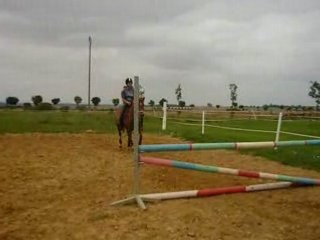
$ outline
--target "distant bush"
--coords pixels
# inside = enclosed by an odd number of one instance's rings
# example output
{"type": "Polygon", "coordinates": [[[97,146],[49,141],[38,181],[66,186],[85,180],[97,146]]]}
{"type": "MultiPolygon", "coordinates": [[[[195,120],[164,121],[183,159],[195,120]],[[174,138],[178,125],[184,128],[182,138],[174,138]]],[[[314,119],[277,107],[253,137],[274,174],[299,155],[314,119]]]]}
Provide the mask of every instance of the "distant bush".
{"type": "Polygon", "coordinates": [[[54,109],[51,103],[45,102],[41,103],[38,103],[40,104],[36,105],[34,109],[37,110],[52,110],[54,109]]]}
{"type": "Polygon", "coordinates": [[[32,104],[28,102],[24,103],[23,104],[23,109],[32,109],[32,104]]]}
{"type": "Polygon", "coordinates": [[[19,101],[20,100],[16,97],[15,97],[9,96],[11,97],[7,97],[6,100],[6,104],[10,106],[14,105],[18,105],[17,104],[19,101]]]}
{"type": "Polygon", "coordinates": [[[88,108],[84,105],[80,105],[76,107],[76,109],[82,111],[84,111],[88,108]]]}
{"type": "Polygon", "coordinates": [[[61,109],[59,110],[64,111],[69,111],[70,107],[68,106],[63,106],[59,108],[61,109]]]}
{"type": "Polygon", "coordinates": [[[60,98],[53,98],[51,101],[53,105],[57,105],[60,101],[60,98]]]}
{"type": "Polygon", "coordinates": [[[240,111],[240,109],[236,108],[228,108],[225,110],[233,112],[236,111],[240,111]]]}
{"type": "Polygon", "coordinates": [[[42,103],[43,99],[41,95],[35,95],[34,97],[33,95],[31,99],[35,106],[37,106],[42,103]]]}

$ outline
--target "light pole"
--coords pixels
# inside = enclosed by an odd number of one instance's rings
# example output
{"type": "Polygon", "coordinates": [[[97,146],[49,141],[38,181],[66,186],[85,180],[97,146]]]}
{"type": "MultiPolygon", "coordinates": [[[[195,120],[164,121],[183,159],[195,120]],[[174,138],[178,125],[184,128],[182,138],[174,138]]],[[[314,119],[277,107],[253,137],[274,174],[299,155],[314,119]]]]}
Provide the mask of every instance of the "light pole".
{"type": "Polygon", "coordinates": [[[90,100],[91,84],[91,50],[92,42],[92,38],[93,37],[89,36],[89,62],[88,77],[88,109],[90,109],[90,100]]]}

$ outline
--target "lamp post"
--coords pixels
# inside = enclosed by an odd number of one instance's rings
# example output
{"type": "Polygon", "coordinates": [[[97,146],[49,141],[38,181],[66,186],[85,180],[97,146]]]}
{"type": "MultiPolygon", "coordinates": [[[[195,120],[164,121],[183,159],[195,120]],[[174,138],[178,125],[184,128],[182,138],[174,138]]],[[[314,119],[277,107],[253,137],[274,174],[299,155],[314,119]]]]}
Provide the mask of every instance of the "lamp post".
{"type": "Polygon", "coordinates": [[[88,77],[88,109],[90,109],[90,100],[91,84],[91,50],[92,42],[92,38],[93,37],[89,36],[89,62],[88,77]]]}

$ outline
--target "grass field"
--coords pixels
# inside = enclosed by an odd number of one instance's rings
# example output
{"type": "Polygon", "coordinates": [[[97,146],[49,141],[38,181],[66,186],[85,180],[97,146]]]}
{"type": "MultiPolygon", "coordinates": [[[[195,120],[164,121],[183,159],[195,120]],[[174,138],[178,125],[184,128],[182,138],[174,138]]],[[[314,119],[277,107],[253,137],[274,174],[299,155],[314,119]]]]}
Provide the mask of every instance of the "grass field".
{"type": "MultiPolygon", "coordinates": [[[[4,110],[0,112],[0,133],[26,133],[33,132],[56,133],[60,132],[77,133],[92,131],[96,133],[111,133],[116,134],[113,111],[94,111],[90,112],[80,111],[70,111],[66,112],[56,111],[20,111],[4,110]]],[[[162,123],[160,118],[156,118],[146,115],[144,125],[144,131],[150,133],[161,135],[169,135],[193,142],[230,142],[253,141],[274,141],[275,137],[275,133],[254,132],[230,130],[217,128],[216,126],[249,129],[256,129],[272,131],[276,131],[278,121],[250,120],[234,120],[210,122],[208,124],[216,127],[206,127],[204,136],[201,133],[201,126],[182,124],[193,124],[190,120],[180,117],[179,121],[175,120],[168,120],[165,132],[161,130],[162,123]]],[[[320,149],[318,145],[313,147],[292,147],[273,150],[268,149],[250,150],[241,151],[244,153],[261,156],[290,165],[313,169],[320,171],[320,149]]],[[[284,131],[316,136],[320,136],[320,121],[304,120],[297,120],[293,121],[283,121],[281,130],[284,131]]],[[[295,136],[281,133],[280,140],[303,140],[312,138],[295,136]]]]}

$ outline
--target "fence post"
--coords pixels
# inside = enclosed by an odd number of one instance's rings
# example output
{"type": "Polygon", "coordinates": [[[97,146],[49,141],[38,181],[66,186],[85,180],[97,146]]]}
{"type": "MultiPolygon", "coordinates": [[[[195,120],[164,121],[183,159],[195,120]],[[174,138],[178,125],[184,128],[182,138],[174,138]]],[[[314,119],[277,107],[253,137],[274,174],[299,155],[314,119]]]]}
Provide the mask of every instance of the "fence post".
{"type": "MultiPolygon", "coordinates": [[[[280,133],[282,120],[282,112],[280,112],[279,115],[278,119],[277,130],[276,134],[275,143],[279,142],[280,133]]],[[[274,148],[277,149],[277,147],[274,148]]]]}
{"type": "Polygon", "coordinates": [[[205,125],[205,111],[202,111],[202,135],[204,135],[205,125]]]}
{"type": "Polygon", "coordinates": [[[254,120],[257,120],[256,114],[255,114],[254,110],[251,110],[252,113],[254,117],[254,120]]]}
{"type": "Polygon", "coordinates": [[[167,111],[167,104],[165,100],[163,103],[163,113],[162,126],[162,130],[166,130],[166,125],[167,111]]]}

